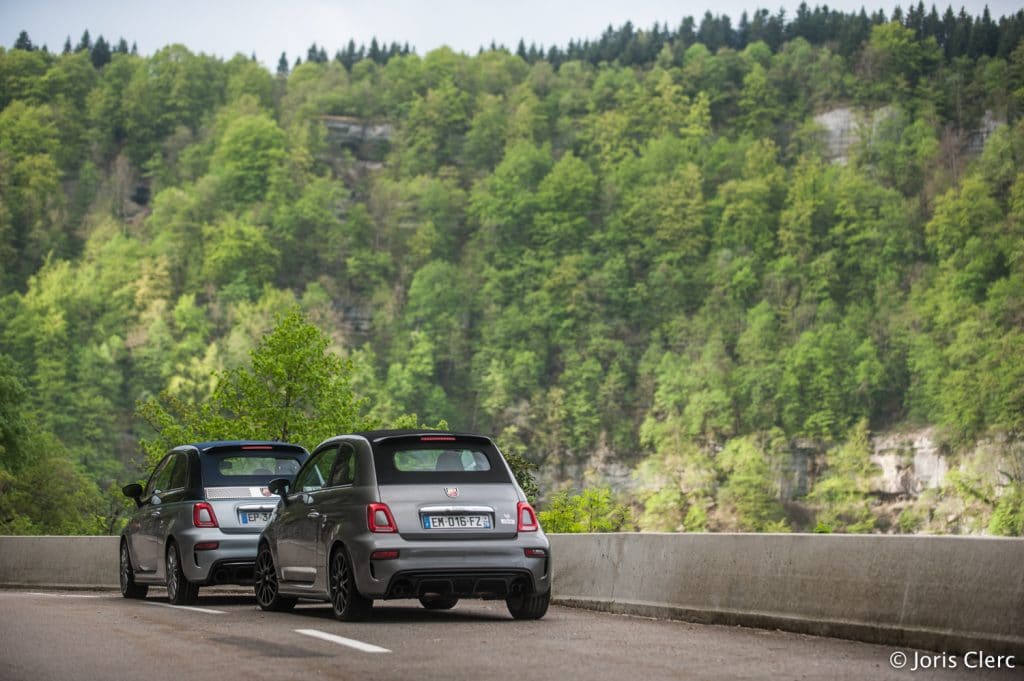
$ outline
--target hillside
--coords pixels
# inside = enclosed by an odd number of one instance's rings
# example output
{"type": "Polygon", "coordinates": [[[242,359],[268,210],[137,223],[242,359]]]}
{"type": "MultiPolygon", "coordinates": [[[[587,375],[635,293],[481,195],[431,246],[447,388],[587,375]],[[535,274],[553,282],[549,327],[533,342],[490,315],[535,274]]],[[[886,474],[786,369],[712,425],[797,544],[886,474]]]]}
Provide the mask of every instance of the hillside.
{"type": "Polygon", "coordinates": [[[383,423],[405,413],[496,436],[501,446],[539,464],[545,499],[562,487],[612,481],[643,529],[1024,532],[1024,121],[1024,12],[997,20],[919,7],[892,17],[804,9],[790,21],[758,11],[735,27],[723,16],[642,31],[628,25],[566,48],[491,48],[471,57],[442,48],[420,57],[406,48],[341,50],[333,60],[317,45],[294,68],[285,56],[274,74],[242,55],[226,61],[173,44],[148,57],[86,41],[58,56],[35,48],[26,35],[0,61],[0,532],[108,531],[118,524],[118,485],[139,476],[139,438],[150,434],[134,413],[139,400],[161,393],[198,403],[211,394],[211,372],[241,365],[278,316],[296,302],[355,366],[353,386],[383,423]],[[942,482],[901,491],[885,481],[914,461],[873,468],[871,433],[904,433],[924,428],[943,458],[942,482]]]}

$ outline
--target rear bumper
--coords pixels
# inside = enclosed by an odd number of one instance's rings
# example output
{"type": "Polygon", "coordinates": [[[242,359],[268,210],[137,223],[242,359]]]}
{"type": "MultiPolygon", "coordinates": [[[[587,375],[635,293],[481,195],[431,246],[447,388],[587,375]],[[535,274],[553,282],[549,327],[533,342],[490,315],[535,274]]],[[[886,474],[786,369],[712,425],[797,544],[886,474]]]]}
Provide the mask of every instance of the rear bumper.
{"type": "Polygon", "coordinates": [[[428,596],[470,598],[497,599],[533,590],[533,574],[528,570],[423,570],[401,571],[393,574],[383,599],[399,599],[418,598],[428,596]]]}
{"type": "Polygon", "coordinates": [[[260,534],[226,534],[215,528],[195,528],[177,536],[183,572],[190,581],[205,585],[222,584],[247,584],[252,582],[254,567],[260,534]],[[209,550],[196,550],[196,544],[204,542],[218,542],[218,548],[209,550]]]}
{"type": "Polygon", "coordinates": [[[394,535],[364,535],[349,543],[348,547],[354,563],[357,588],[364,596],[377,599],[412,598],[427,594],[480,598],[503,598],[520,590],[530,593],[549,592],[552,578],[551,569],[550,546],[544,534],[530,533],[508,540],[433,541],[409,541],[394,535]],[[383,550],[397,550],[400,555],[396,559],[372,560],[371,553],[383,550]],[[528,558],[524,553],[527,548],[544,550],[546,556],[528,558]]]}

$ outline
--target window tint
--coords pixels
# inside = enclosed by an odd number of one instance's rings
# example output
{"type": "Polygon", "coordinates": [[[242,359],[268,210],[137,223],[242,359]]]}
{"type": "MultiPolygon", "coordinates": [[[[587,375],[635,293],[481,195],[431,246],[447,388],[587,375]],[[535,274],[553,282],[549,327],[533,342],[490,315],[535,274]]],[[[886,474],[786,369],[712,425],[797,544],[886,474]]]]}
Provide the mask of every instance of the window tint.
{"type": "Polygon", "coordinates": [[[264,486],[272,480],[278,478],[293,479],[305,457],[305,453],[300,450],[284,449],[262,450],[230,449],[227,448],[204,454],[201,459],[202,465],[203,483],[204,487],[225,486],[264,486]]]}
{"type": "Polygon", "coordinates": [[[466,449],[457,450],[453,449],[428,449],[424,450],[406,450],[394,452],[394,464],[396,469],[403,472],[420,471],[485,471],[490,470],[490,464],[486,456],[482,451],[466,449]]]}
{"type": "Polygon", "coordinates": [[[357,454],[355,449],[350,443],[342,443],[339,448],[339,452],[331,481],[332,486],[350,485],[355,483],[357,475],[357,454]]]}
{"type": "Polygon", "coordinates": [[[261,456],[224,456],[219,458],[216,465],[218,474],[224,478],[260,476],[272,477],[285,476],[292,476],[299,470],[299,464],[295,459],[287,457],[261,456]]]}
{"type": "Polygon", "coordinates": [[[498,451],[489,442],[467,438],[463,440],[442,443],[410,438],[381,444],[375,447],[374,460],[378,484],[431,484],[444,482],[457,483],[503,483],[512,481],[498,451]]]}
{"type": "Polygon", "coordinates": [[[151,476],[144,493],[144,498],[151,497],[155,491],[164,491],[169,488],[171,469],[173,462],[173,455],[168,455],[160,463],[151,476]]]}
{"type": "Polygon", "coordinates": [[[300,472],[293,487],[293,491],[300,492],[309,492],[318,490],[324,487],[330,478],[331,472],[338,455],[338,446],[333,446],[318,452],[300,472]]]}
{"type": "Polygon", "coordinates": [[[187,454],[182,453],[174,454],[174,460],[172,464],[169,485],[168,489],[182,489],[188,486],[188,459],[187,454]]]}

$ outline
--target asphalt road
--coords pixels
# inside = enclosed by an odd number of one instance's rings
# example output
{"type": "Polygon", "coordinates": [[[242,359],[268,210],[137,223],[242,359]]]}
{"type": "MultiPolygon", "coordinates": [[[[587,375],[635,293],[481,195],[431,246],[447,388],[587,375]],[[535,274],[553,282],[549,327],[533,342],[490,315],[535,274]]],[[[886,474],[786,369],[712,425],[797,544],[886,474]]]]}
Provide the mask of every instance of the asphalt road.
{"type": "Polygon", "coordinates": [[[1024,659],[1012,669],[990,672],[964,669],[958,655],[956,669],[910,671],[916,651],[906,650],[908,668],[898,672],[889,665],[894,648],[773,631],[687,624],[553,607],[542,621],[520,623],[509,618],[503,602],[465,601],[447,612],[425,611],[414,601],[394,601],[375,607],[373,621],[355,624],[337,622],[326,604],[300,604],[293,613],[264,613],[243,593],[202,595],[194,610],[170,606],[161,590],[154,589],[146,601],[129,601],[112,592],[52,592],[0,591],[0,681],[159,681],[329,679],[371,681],[547,679],[593,681],[652,681],[662,679],[858,679],[1024,679],[1024,659]]]}

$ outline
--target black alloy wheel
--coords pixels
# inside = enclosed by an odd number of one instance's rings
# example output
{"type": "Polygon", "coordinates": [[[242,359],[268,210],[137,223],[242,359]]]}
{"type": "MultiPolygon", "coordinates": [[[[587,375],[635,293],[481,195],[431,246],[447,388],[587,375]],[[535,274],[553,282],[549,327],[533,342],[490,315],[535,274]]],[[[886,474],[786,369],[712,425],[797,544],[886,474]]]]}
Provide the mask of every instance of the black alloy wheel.
{"type": "Polygon", "coordinates": [[[338,546],[331,555],[329,574],[329,580],[331,601],[335,617],[342,621],[360,621],[366,619],[371,614],[372,606],[372,599],[364,598],[357,590],[351,563],[346,550],[342,546],[338,546]]]}
{"type": "Polygon", "coordinates": [[[541,594],[528,594],[520,593],[511,595],[506,598],[506,604],[509,611],[513,618],[519,620],[534,620],[542,618],[546,613],[548,609],[550,601],[550,590],[541,594]]]}
{"type": "Polygon", "coordinates": [[[255,574],[254,591],[258,605],[265,611],[284,611],[291,610],[297,604],[297,598],[281,596],[278,590],[278,581],[271,551],[268,544],[261,544],[255,566],[255,574]]]}
{"type": "Polygon", "coordinates": [[[120,566],[119,575],[120,589],[122,596],[126,598],[139,599],[145,598],[148,592],[148,586],[135,583],[134,572],[131,563],[127,541],[122,539],[120,546],[120,566]]]}

